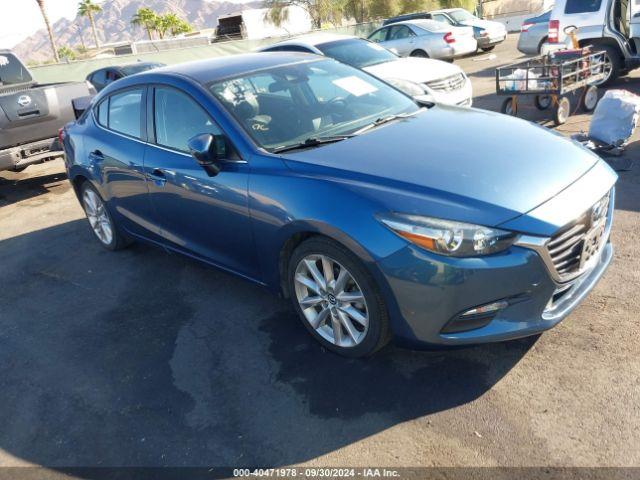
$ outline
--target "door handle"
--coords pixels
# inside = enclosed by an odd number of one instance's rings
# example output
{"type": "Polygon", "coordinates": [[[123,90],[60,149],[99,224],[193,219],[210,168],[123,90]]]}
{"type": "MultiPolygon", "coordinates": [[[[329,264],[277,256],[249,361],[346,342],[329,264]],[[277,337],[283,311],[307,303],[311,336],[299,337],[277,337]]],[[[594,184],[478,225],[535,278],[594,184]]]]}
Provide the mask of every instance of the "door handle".
{"type": "Polygon", "coordinates": [[[101,151],[99,150],[95,150],[89,153],[89,159],[92,161],[100,161],[104,160],[104,157],[101,151]]]}
{"type": "Polygon", "coordinates": [[[148,177],[158,186],[164,186],[167,180],[164,171],[158,168],[154,168],[152,172],[148,174],[148,177]]]}

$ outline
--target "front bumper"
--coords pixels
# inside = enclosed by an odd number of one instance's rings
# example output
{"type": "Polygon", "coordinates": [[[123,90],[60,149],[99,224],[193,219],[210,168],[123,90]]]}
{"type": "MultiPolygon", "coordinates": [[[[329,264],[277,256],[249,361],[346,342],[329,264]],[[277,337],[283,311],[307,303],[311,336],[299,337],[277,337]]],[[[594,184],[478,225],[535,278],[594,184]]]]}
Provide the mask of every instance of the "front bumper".
{"type": "Polygon", "coordinates": [[[399,315],[392,324],[397,343],[415,347],[426,345],[465,345],[509,340],[537,334],[553,327],[568,315],[592,289],[610,264],[613,254],[613,246],[607,241],[601,250],[599,260],[590,270],[571,282],[563,285],[554,281],[539,254],[532,249],[516,246],[503,253],[483,258],[462,258],[440,257],[410,245],[378,263],[393,294],[399,315]],[[497,301],[507,301],[509,306],[499,311],[489,322],[480,328],[452,333],[442,333],[452,321],[469,309],[497,301]]]}
{"type": "Polygon", "coordinates": [[[462,106],[471,107],[473,94],[471,82],[468,78],[465,78],[465,84],[459,89],[449,91],[443,90],[435,90],[425,85],[425,87],[429,93],[437,103],[456,106],[462,106]]]}

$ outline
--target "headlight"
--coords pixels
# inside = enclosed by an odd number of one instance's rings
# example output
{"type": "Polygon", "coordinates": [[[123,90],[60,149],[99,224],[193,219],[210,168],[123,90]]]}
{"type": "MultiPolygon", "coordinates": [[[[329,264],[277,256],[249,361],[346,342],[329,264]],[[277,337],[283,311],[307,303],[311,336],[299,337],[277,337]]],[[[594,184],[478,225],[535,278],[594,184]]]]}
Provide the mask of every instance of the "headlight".
{"type": "Polygon", "coordinates": [[[406,94],[412,97],[418,97],[424,95],[427,91],[419,84],[411,81],[400,79],[393,78],[389,79],[385,79],[386,82],[392,85],[406,94]]]}
{"type": "Polygon", "coordinates": [[[443,255],[459,257],[468,257],[488,255],[502,251],[510,247],[515,241],[517,237],[515,233],[493,228],[471,224],[414,215],[394,214],[377,215],[379,220],[398,235],[415,244],[430,251],[443,255]]]}

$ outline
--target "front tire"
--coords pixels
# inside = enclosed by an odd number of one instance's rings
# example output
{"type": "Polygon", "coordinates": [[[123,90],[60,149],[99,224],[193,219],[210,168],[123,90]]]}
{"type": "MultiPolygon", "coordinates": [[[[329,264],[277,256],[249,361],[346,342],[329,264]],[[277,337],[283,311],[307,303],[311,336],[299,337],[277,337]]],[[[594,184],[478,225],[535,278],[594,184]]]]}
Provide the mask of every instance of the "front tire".
{"type": "Polygon", "coordinates": [[[485,52],[489,52],[495,49],[495,45],[491,46],[480,48],[481,51],[485,52]]]}
{"type": "Polygon", "coordinates": [[[343,246],[329,239],[322,237],[312,237],[298,246],[290,258],[288,272],[288,285],[294,307],[306,328],[316,340],[329,350],[348,357],[364,357],[372,354],[387,344],[390,339],[387,310],[374,279],[357,257],[343,246]]]}
{"type": "Polygon", "coordinates": [[[583,111],[589,113],[594,111],[598,103],[599,99],[598,92],[598,88],[594,85],[590,85],[585,88],[581,101],[581,106],[583,111]]]}
{"type": "Polygon", "coordinates": [[[92,231],[102,246],[109,250],[115,251],[126,247],[130,242],[121,234],[110,213],[104,201],[96,189],[87,181],[81,186],[81,203],[92,231]]]}
{"type": "Polygon", "coordinates": [[[556,126],[564,125],[568,119],[571,113],[571,105],[569,99],[565,96],[558,98],[557,104],[554,113],[554,121],[556,126]]]}

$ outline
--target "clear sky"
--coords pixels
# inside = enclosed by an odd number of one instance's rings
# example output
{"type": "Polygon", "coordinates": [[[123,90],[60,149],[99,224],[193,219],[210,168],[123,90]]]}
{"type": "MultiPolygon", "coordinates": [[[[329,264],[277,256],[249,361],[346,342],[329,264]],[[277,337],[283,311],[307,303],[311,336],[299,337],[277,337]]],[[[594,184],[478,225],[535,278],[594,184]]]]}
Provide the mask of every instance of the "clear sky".
{"type": "MultiPolygon", "coordinates": [[[[44,23],[38,6],[36,0],[0,0],[0,48],[10,48],[35,32],[41,28],[44,28],[44,23]]],[[[51,24],[63,17],[74,19],[77,10],[78,0],[46,0],[45,5],[51,24]]]]}

